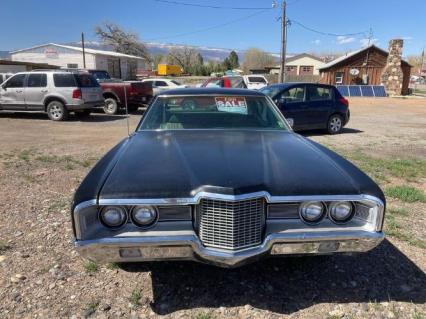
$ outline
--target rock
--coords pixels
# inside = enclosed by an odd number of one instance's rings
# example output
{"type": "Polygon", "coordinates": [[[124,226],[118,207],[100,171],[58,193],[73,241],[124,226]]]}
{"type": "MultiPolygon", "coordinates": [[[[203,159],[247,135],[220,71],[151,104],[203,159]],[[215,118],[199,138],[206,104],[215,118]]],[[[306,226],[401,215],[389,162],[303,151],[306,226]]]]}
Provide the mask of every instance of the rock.
{"type": "Polygon", "coordinates": [[[51,284],[47,287],[51,290],[55,288],[56,286],[56,284],[54,283],[51,284]]]}
{"type": "Polygon", "coordinates": [[[20,280],[25,280],[26,278],[27,277],[21,274],[16,274],[15,277],[20,280]]]}
{"type": "Polygon", "coordinates": [[[0,255],[0,263],[5,261],[6,260],[6,256],[2,255],[0,255]]]}
{"type": "Polygon", "coordinates": [[[83,314],[84,318],[88,318],[89,317],[95,313],[95,309],[91,308],[86,310],[85,310],[83,314]]]}
{"type": "Polygon", "coordinates": [[[19,279],[14,276],[10,278],[10,281],[13,283],[18,283],[21,281],[19,279]]]}
{"type": "Polygon", "coordinates": [[[100,304],[99,308],[101,311],[105,311],[105,312],[110,310],[111,308],[112,307],[108,304],[100,304]]]}
{"type": "Polygon", "coordinates": [[[19,231],[16,231],[14,234],[15,237],[19,237],[23,235],[23,232],[19,231]]]}

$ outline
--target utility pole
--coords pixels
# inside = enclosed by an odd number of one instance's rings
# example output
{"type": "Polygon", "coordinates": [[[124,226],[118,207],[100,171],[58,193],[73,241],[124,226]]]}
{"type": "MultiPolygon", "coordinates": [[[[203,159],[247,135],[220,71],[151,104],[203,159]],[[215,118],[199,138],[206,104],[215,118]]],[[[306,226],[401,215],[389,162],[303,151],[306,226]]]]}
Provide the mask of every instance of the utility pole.
{"type": "Polygon", "coordinates": [[[84,38],[84,34],[82,31],[81,36],[82,46],[83,62],[83,68],[86,69],[86,65],[85,52],[85,45],[84,38]]]}
{"type": "Polygon", "coordinates": [[[281,26],[281,58],[279,82],[281,83],[285,82],[286,78],[286,72],[285,68],[286,64],[286,42],[287,32],[286,27],[287,29],[286,8],[286,0],[282,0],[282,5],[281,26]]]}

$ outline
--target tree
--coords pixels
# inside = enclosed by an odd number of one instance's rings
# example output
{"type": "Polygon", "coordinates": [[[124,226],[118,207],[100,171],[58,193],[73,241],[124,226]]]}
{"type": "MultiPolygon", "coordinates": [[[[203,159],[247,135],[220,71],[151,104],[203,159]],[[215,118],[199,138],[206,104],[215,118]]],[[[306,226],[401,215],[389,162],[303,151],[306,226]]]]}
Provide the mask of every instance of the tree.
{"type": "Polygon", "coordinates": [[[231,69],[234,69],[239,67],[239,58],[236,52],[235,51],[231,51],[228,58],[229,62],[231,66],[231,69]]]}
{"type": "Polygon", "coordinates": [[[185,47],[183,48],[174,48],[169,51],[167,59],[168,63],[172,64],[176,64],[182,67],[185,73],[190,73],[192,67],[197,64],[198,53],[197,51],[189,47],[185,47]]]}
{"type": "Polygon", "coordinates": [[[106,44],[112,46],[116,52],[142,57],[151,63],[151,57],[146,47],[140,40],[137,34],[132,32],[128,32],[124,31],[121,27],[111,22],[108,22],[101,25],[95,27],[95,32],[100,39],[106,44]]]}
{"type": "Polygon", "coordinates": [[[250,69],[262,69],[268,66],[270,66],[276,63],[275,59],[272,55],[257,48],[250,48],[250,49],[246,51],[243,65],[243,69],[245,73],[248,73],[250,69]]]}

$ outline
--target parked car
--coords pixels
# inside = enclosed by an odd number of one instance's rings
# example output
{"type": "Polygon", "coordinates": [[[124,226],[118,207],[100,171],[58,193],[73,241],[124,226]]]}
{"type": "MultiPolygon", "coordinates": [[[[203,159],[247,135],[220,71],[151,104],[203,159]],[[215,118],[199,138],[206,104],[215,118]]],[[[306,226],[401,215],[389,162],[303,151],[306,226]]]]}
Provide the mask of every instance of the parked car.
{"type": "Polygon", "coordinates": [[[327,148],[293,132],[274,103],[262,93],[250,90],[213,88],[176,89],[158,95],[150,105],[135,132],[110,150],[94,167],[76,191],[72,206],[72,219],[76,248],[83,256],[98,262],[136,262],[158,260],[193,260],[221,266],[236,266],[268,256],[354,252],[368,251],[378,245],[384,237],[382,230],[384,217],[385,199],[382,191],[371,179],[352,164],[327,148]],[[192,99],[194,107],[189,109],[183,104],[192,99]]]}
{"type": "Polygon", "coordinates": [[[350,117],[349,104],[348,100],[341,95],[335,86],[310,83],[286,83],[284,84],[277,84],[268,86],[260,90],[263,93],[270,97],[275,103],[295,130],[327,129],[329,134],[335,134],[340,133],[343,128],[349,121],[350,117]]]}
{"type": "Polygon", "coordinates": [[[144,83],[149,83],[152,87],[154,96],[166,90],[173,89],[183,88],[187,88],[189,86],[185,85],[184,85],[179,82],[178,81],[165,78],[149,78],[141,80],[144,83]]]}
{"type": "Polygon", "coordinates": [[[102,95],[102,90],[94,77],[89,74],[82,74],[60,70],[35,71],[18,73],[12,76],[3,83],[0,88],[0,110],[27,111],[45,111],[50,119],[56,121],[60,121],[68,119],[69,113],[74,112],[76,116],[81,118],[89,116],[92,109],[104,105],[104,99],[102,95]]]}
{"type": "Polygon", "coordinates": [[[242,76],[226,76],[222,77],[213,77],[208,79],[203,83],[202,83],[200,87],[214,87],[219,88],[217,87],[226,88],[247,88],[247,85],[246,85],[242,76]]]}
{"type": "Polygon", "coordinates": [[[266,78],[262,75],[244,75],[243,78],[246,85],[248,89],[252,89],[257,90],[261,89],[269,84],[266,78]]]}
{"type": "Polygon", "coordinates": [[[125,110],[126,105],[125,102],[127,97],[128,111],[135,111],[140,107],[147,105],[153,97],[153,91],[151,86],[147,83],[143,83],[139,81],[123,81],[120,79],[111,78],[110,74],[106,71],[102,70],[81,70],[81,72],[87,72],[93,75],[98,81],[103,91],[103,95],[105,99],[105,103],[103,107],[104,112],[111,115],[116,114],[121,110],[125,110]]]}

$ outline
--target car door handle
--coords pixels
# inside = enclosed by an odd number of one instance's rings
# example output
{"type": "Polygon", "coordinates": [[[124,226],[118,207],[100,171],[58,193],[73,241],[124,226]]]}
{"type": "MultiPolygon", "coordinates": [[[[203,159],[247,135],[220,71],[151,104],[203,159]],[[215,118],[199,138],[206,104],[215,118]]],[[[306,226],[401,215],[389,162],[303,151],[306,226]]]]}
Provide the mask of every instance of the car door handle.
{"type": "Polygon", "coordinates": [[[40,91],[43,93],[47,93],[49,91],[46,89],[40,91]]]}
{"type": "Polygon", "coordinates": [[[24,91],[20,90],[17,90],[14,92],[18,93],[22,93],[24,91]]]}

